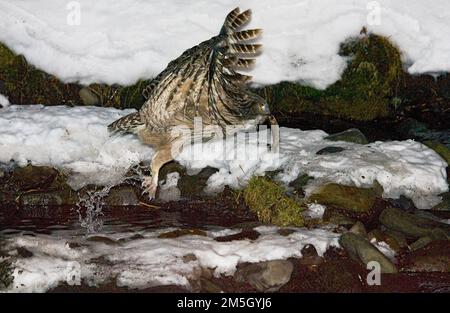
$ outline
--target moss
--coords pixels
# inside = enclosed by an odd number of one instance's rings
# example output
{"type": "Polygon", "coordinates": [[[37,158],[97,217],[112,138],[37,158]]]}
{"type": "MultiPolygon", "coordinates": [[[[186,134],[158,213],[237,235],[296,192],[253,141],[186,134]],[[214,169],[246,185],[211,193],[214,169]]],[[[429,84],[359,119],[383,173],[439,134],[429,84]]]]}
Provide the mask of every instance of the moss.
{"type": "MultiPolygon", "coordinates": [[[[294,83],[284,82],[256,90],[265,97],[276,115],[285,115],[300,114],[304,112],[336,117],[343,119],[364,121],[388,116],[391,112],[390,104],[398,106],[397,85],[403,72],[399,50],[386,38],[371,34],[365,34],[359,37],[350,39],[342,44],[340,50],[340,55],[349,58],[348,65],[340,80],[323,91],[309,86],[304,86],[294,83]]],[[[128,108],[140,108],[144,102],[141,92],[150,80],[141,80],[130,86],[95,84],[84,86],[75,83],[69,84],[62,82],[55,77],[28,64],[23,56],[16,55],[5,46],[0,44],[0,92],[8,97],[11,103],[20,104],[38,103],[50,105],[60,104],[79,105],[87,104],[107,107],[128,108]],[[93,95],[86,102],[86,90],[93,95]]]]}
{"type": "Polygon", "coordinates": [[[426,141],[422,143],[424,144],[431,149],[432,149],[442,157],[447,163],[448,164],[450,164],[450,148],[436,141],[426,141]]]}
{"type": "Polygon", "coordinates": [[[76,83],[64,83],[54,76],[48,73],[42,71],[29,64],[23,55],[16,55],[4,45],[0,43],[0,93],[6,95],[12,104],[33,104],[58,105],[62,104],[73,105],[82,105],[87,104],[107,107],[128,108],[140,108],[145,100],[142,95],[141,92],[150,80],[141,80],[130,86],[95,84],[86,87],[76,83]],[[86,104],[86,95],[92,94],[89,100],[86,104]]]}
{"type": "Polygon", "coordinates": [[[315,201],[321,204],[330,205],[356,212],[368,212],[373,207],[377,194],[375,190],[341,185],[333,183],[329,183],[320,188],[309,197],[310,201],[315,201]]]}
{"type": "Polygon", "coordinates": [[[303,209],[295,200],[285,195],[284,188],[276,183],[264,177],[255,177],[257,176],[251,178],[248,185],[244,191],[244,198],[246,203],[253,212],[255,212],[261,222],[274,224],[280,226],[302,226],[304,222],[301,213],[303,209]]]}
{"type": "Polygon", "coordinates": [[[348,66],[342,75],[341,79],[324,90],[318,90],[308,86],[303,86],[295,83],[285,82],[264,88],[258,92],[266,97],[271,105],[274,112],[278,112],[282,115],[295,113],[299,114],[305,112],[332,116],[343,119],[364,121],[388,116],[391,111],[390,104],[399,102],[396,95],[399,82],[403,72],[400,52],[386,37],[370,34],[347,40],[340,48],[340,55],[349,58],[348,66]]]}

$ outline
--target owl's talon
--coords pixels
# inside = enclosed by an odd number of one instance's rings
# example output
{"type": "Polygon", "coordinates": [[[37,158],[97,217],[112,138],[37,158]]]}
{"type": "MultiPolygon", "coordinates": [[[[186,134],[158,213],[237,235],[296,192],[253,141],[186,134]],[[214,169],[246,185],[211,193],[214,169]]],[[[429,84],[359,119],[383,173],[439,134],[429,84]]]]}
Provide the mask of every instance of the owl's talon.
{"type": "Polygon", "coordinates": [[[148,196],[150,200],[154,199],[156,195],[157,186],[158,185],[154,184],[153,179],[151,176],[147,176],[143,178],[142,186],[144,189],[143,193],[141,194],[145,194],[148,193],[148,196]]]}

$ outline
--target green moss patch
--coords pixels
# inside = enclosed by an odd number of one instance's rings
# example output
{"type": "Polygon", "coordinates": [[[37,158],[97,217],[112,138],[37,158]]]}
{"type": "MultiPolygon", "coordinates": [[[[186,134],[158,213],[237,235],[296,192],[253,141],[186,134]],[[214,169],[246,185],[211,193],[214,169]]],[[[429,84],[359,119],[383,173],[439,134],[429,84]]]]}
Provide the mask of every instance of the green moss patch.
{"type": "Polygon", "coordinates": [[[311,87],[289,82],[283,82],[276,85],[266,87],[258,91],[268,99],[273,111],[282,114],[298,114],[304,112],[333,116],[342,119],[363,121],[372,120],[389,116],[391,104],[398,100],[395,95],[403,72],[400,51],[385,37],[372,34],[365,34],[356,38],[351,38],[341,45],[339,55],[349,58],[348,65],[340,80],[324,90],[319,90],[311,87]]]}
{"type": "Polygon", "coordinates": [[[257,176],[251,178],[244,192],[244,199],[249,208],[257,215],[259,220],[264,223],[274,224],[278,226],[303,226],[304,222],[301,213],[303,209],[295,200],[285,195],[285,191],[283,187],[276,183],[264,177],[255,177],[257,176]]]}

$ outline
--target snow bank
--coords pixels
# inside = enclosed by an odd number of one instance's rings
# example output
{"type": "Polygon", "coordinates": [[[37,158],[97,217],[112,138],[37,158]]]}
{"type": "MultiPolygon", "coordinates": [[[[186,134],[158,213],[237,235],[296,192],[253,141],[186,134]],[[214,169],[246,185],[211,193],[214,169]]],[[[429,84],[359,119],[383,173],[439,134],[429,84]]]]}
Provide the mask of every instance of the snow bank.
{"type": "MultiPolygon", "coordinates": [[[[305,173],[315,178],[306,187],[307,195],[318,186],[327,182],[333,182],[361,187],[370,187],[376,179],[384,189],[384,196],[396,198],[403,195],[412,199],[419,208],[429,208],[440,201],[438,195],[448,190],[445,169],[447,165],[443,159],[433,151],[420,143],[411,140],[387,142],[377,142],[364,145],[342,142],[332,142],[324,139],[328,134],[320,130],[306,131],[295,129],[281,128],[280,152],[276,153],[268,151],[265,144],[262,150],[254,133],[209,142],[203,145],[197,144],[186,147],[177,159],[192,174],[208,166],[220,169],[208,180],[208,190],[213,191],[219,190],[228,185],[234,188],[243,187],[252,175],[263,175],[266,171],[281,170],[278,179],[286,184],[305,173]],[[330,146],[338,146],[346,149],[340,153],[316,155],[317,151],[330,146]]],[[[137,138],[131,135],[120,137],[108,137],[106,126],[119,117],[132,112],[132,109],[123,111],[111,108],[52,106],[22,106],[12,105],[0,110],[0,163],[7,163],[13,160],[22,166],[30,162],[37,165],[49,165],[68,170],[71,174],[70,184],[76,189],[88,184],[111,185],[120,182],[130,167],[142,161],[149,161],[154,153],[152,149],[141,144],[137,138]]]]}
{"type": "Polygon", "coordinates": [[[346,64],[346,60],[337,55],[339,44],[350,36],[357,35],[363,26],[367,26],[368,30],[390,37],[399,47],[411,73],[450,71],[450,3],[446,0],[434,0],[431,4],[423,0],[380,0],[376,1],[332,0],[256,0],[238,1],[202,0],[194,1],[125,0],[112,3],[108,0],[91,1],[87,0],[70,1],[50,0],[35,1],[29,0],[0,0],[0,40],[17,52],[24,54],[31,63],[67,81],[79,81],[86,84],[96,82],[131,84],[140,78],[149,78],[155,76],[173,59],[192,46],[217,34],[225,16],[230,10],[239,5],[242,9],[253,8],[254,18],[250,26],[264,28],[263,42],[265,49],[258,61],[254,72],[255,82],[263,84],[275,83],[284,80],[297,80],[322,88],[338,80],[346,64]]]}
{"type": "Polygon", "coordinates": [[[154,286],[173,284],[189,287],[189,278],[195,278],[202,266],[214,269],[214,275],[233,275],[238,264],[242,262],[256,262],[301,256],[301,249],[307,244],[313,244],[321,256],[329,246],[339,246],[338,242],[339,234],[319,229],[309,230],[298,228],[288,236],[279,236],[277,227],[262,226],[255,229],[262,234],[255,240],[237,240],[229,242],[218,242],[213,239],[236,230],[225,229],[208,231],[208,236],[184,236],[173,239],[161,239],[157,236],[172,229],[165,230],[102,233],[94,235],[116,240],[116,244],[108,244],[72,234],[68,231],[62,231],[58,234],[29,236],[5,236],[6,242],[5,249],[8,254],[17,258],[14,264],[14,281],[7,291],[14,292],[44,292],[63,282],[73,285],[78,285],[82,282],[94,286],[116,279],[118,286],[126,286],[132,288],[146,288],[154,286]],[[17,257],[17,247],[23,247],[33,253],[33,257],[23,258],[17,257]],[[185,255],[194,255],[196,258],[182,259],[185,255]],[[131,239],[138,234],[142,235],[142,239],[131,239]]]}
{"type": "Polygon", "coordinates": [[[68,170],[71,175],[70,183],[73,188],[77,189],[91,183],[105,185],[119,183],[132,164],[137,164],[141,160],[150,160],[153,153],[152,149],[141,144],[137,138],[131,135],[122,137],[109,137],[106,125],[133,111],[91,107],[80,107],[70,108],[63,106],[46,107],[39,105],[21,106],[13,105],[0,110],[0,163],[8,163],[12,160],[20,166],[25,166],[29,162],[38,165],[48,165],[68,170]]]}

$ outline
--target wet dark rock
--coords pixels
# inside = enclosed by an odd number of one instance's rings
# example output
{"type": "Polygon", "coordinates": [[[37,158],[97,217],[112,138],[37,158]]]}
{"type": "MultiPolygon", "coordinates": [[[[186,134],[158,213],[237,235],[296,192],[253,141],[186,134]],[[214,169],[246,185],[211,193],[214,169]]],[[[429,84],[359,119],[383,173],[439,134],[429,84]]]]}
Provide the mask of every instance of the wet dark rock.
{"type": "Polygon", "coordinates": [[[351,233],[346,233],[341,236],[339,240],[340,245],[344,248],[352,259],[359,261],[365,266],[371,261],[375,261],[379,263],[381,268],[381,273],[396,273],[397,270],[394,264],[382,253],[365,238],[359,235],[351,233]]]}
{"type": "Polygon", "coordinates": [[[371,241],[374,239],[378,242],[384,242],[388,244],[390,248],[397,252],[401,250],[402,248],[407,246],[407,243],[405,238],[400,235],[401,236],[394,236],[386,232],[379,229],[374,229],[367,234],[367,238],[371,241]]]}
{"type": "Polygon", "coordinates": [[[104,236],[100,236],[96,235],[98,236],[91,236],[86,239],[86,241],[92,242],[103,243],[109,245],[115,245],[119,244],[119,242],[113,239],[104,236]]]}
{"type": "Polygon", "coordinates": [[[284,285],[289,282],[293,269],[293,264],[287,260],[272,260],[274,261],[269,261],[245,265],[239,268],[236,272],[234,278],[237,282],[244,283],[248,283],[260,292],[272,292],[276,291],[284,285]]]}
{"type": "Polygon", "coordinates": [[[397,199],[388,199],[388,200],[392,207],[401,209],[405,211],[412,212],[416,210],[417,210],[412,200],[402,195],[397,199]]]}
{"type": "Polygon", "coordinates": [[[260,233],[253,229],[245,229],[241,232],[236,234],[224,236],[217,237],[216,236],[215,241],[222,242],[227,242],[237,240],[249,239],[250,240],[256,240],[260,235],[260,233]]]}
{"type": "Polygon", "coordinates": [[[182,236],[191,235],[204,236],[206,237],[207,235],[205,231],[198,229],[178,229],[176,230],[160,234],[158,237],[159,238],[170,239],[177,238],[182,236]]]}
{"type": "Polygon", "coordinates": [[[303,174],[299,176],[293,181],[289,184],[289,187],[292,187],[297,194],[303,196],[304,194],[303,188],[309,181],[309,180],[313,179],[313,178],[306,174],[303,174]]]}
{"type": "Polygon", "coordinates": [[[400,260],[402,264],[402,271],[413,272],[441,272],[450,273],[450,241],[444,240],[440,240],[429,243],[423,247],[412,252],[401,256],[400,260]]]}
{"type": "Polygon", "coordinates": [[[311,201],[326,205],[332,205],[341,208],[357,212],[368,212],[374,205],[377,194],[374,189],[368,189],[341,185],[333,183],[330,183],[321,187],[312,194],[308,199],[311,201]]]}
{"type": "Polygon", "coordinates": [[[33,253],[27,249],[23,247],[18,247],[17,250],[18,255],[23,258],[29,258],[33,256],[33,253]]]}
{"type": "Polygon", "coordinates": [[[78,202],[78,198],[75,192],[71,192],[67,190],[59,190],[61,191],[47,192],[30,192],[22,194],[18,198],[21,205],[36,206],[56,206],[66,204],[75,204],[78,202]]]}
{"type": "Polygon", "coordinates": [[[123,186],[118,186],[111,188],[105,200],[105,204],[112,206],[136,206],[140,204],[140,202],[138,197],[138,193],[135,187],[127,185],[121,185],[123,186]]]}
{"type": "Polygon", "coordinates": [[[82,87],[79,92],[79,96],[82,101],[84,105],[89,106],[94,106],[100,104],[100,100],[98,96],[93,92],[91,88],[87,87],[82,87]]]}
{"type": "Polygon", "coordinates": [[[329,223],[337,225],[345,226],[350,225],[354,225],[356,221],[355,219],[347,216],[331,208],[327,208],[324,213],[323,217],[323,221],[329,223]]]}
{"type": "Polygon", "coordinates": [[[363,291],[364,286],[360,278],[366,276],[365,268],[358,263],[348,258],[341,257],[334,259],[315,257],[299,258],[289,283],[280,289],[281,292],[330,292],[334,293],[339,292],[359,292],[363,291]]]}
{"type": "Polygon", "coordinates": [[[188,253],[190,254],[183,255],[182,259],[184,263],[187,263],[192,262],[197,260],[197,257],[192,253],[188,253]]]}
{"type": "Polygon", "coordinates": [[[415,251],[420,249],[424,247],[433,241],[433,239],[427,236],[426,237],[422,237],[417,240],[410,245],[409,247],[411,251],[415,251]]]}
{"type": "Polygon", "coordinates": [[[278,229],[277,233],[280,235],[285,237],[290,235],[295,232],[295,230],[288,228],[281,228],[279,229],[278,229]]]}
{"type": "Polygon", "coordinates": [[[14,185],[15,189],[19,191],[38,190],[44,190],[51,186],[54,181],[58,175],[58,171],[54,168],[43,166],[37,166],[29,165],[25,167],[19,167],[14,170],[8,184],[14,185]]]}
{"type": "Polygon", "coordinates": [[[317,250],[316,250],[315,246],[311,244],[306,244],[301,250],[301,252],[303,257],[309,257],[318,256],[317,250]]]}
{"type": "Polygon", "coordinates": [[[433,239],[446,239],[450,238],[450,225],[438,222],[431,219],[422,217],[393,208],[386,208],[380,216],[380,222],[389,229],[402,233],[408,238],[416,239],[427,236],[433,239]]]}
{"type": "Polygon", "coordinates": [[[447,146],[437,141],[433,140],[427,140],[429,141],[424,141],[423,144],[424,144],[431,149],[432,149],[442,157],[447,163],[448,164],[450,164],[450,148],[447,146]]]}
{"type": "Polygon", "coordinates": [[[341,147],[330,146],[322,149],[315,153],[318,155],[331,154],[332,154],[341,152],[345,150],[345,149],[341,147]]]}
{"type": "Polygon", "coordinates": [[[442,201],[431,209],[434,211],[450,211],[450,192],[449,192],[442,194],[442,201]]]}
{"type": "Polygon", "coordinates": [[[349,231],[352,233],[365,237],[367,234],[367,232],[363,223],[359,221],[358,221],[351,227],[349,231]]]}
{"type": "Polygon", "coordinates": [[[176,162],[172,162],[167,164],[161,169],[160,176],[160,182],[167,179],[167,174],[175,172],[178,172],[181,178],[178,180],[177,187],[180,191],[181,197],[190,199],[197,198],[200,196],[205,196],[204,190],[207,185],[208,178],[219,170],[211,167],[207,167],[203,169],[198,173],[194,175],[189,175],[184,167],[180,164],[176,162]]]}
{"type": "Polygon", "coordinates": [[[212,293],[219,293],[223,292],[222,288],[217,285],[210,280],[202,277],[200,279],[200,290],[201,292],[212,293]]]}
{"type": "Polygon", "coordinates": [[[368,140],[365,136],[360,130],[354,128],[342,132],[330,135],[324,138],[324,139],[332,141],[341,141],[360,144],[368,144],[368,140]]]}

